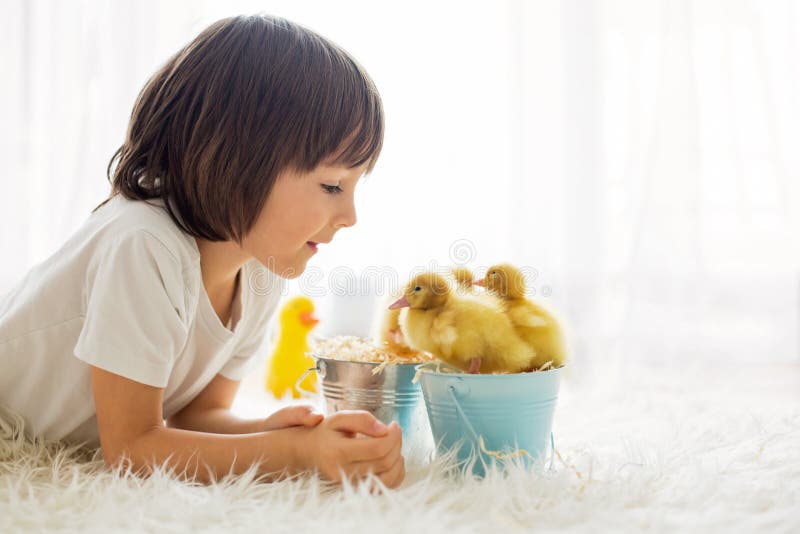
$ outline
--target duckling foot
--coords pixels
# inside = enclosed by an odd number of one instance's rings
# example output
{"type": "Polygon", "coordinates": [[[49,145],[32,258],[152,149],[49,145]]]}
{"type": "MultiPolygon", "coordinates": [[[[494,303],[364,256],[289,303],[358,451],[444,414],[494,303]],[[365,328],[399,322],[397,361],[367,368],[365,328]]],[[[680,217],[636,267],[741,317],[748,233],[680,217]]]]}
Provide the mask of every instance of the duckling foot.
{"type": "Polygon", "coordinates": [[[480,372],[481,363],[482,359],[479,357],[475,358],[470,359],[469,371],[467,371],[471,374],[479,374],[480,372]]]}

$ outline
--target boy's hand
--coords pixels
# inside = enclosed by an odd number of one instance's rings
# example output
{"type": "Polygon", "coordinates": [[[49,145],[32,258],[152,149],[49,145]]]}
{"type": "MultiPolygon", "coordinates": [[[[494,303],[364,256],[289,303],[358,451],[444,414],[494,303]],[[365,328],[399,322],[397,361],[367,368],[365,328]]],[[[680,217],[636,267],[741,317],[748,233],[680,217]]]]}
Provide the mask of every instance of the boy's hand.
{"type": "Polygon", "coordinates": [[[313,406],[307,405],[298,405],[283,408],[276,411],[265,419],[263,431],[269,431],[276,430],[290,427],[299,426],[313,427],[318,425],[324,418],[323,414],[317,412],[313,406]]]}
{"type": "Polygon", "coordinates": [[[386,426],[367,411],[340,411],[329,416],[314,428],[308,429],[305,437],[298,440],[297,457],[302,469],[317,469],[322,476],[335,482],[341,482],[343,476],[351,480],[364,479],[370,472],[375,474],[387,487],[394,488],[401,484],[405,476],[404,460],[401,454],[402,434],[400,426],[395,421],[386,426]]]}

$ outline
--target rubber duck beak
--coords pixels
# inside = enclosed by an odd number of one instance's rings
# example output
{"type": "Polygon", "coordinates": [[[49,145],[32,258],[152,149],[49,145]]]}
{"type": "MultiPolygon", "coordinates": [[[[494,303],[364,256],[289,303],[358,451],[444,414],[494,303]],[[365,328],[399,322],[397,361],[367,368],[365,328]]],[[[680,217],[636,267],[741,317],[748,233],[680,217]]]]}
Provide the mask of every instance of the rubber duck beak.
{"type": "Polygon", "coordinates": [[[388,309],[397,309],[407,307],[411,306],[405,295],[404,294],[401,298],[391,304],[388,309]]]}
{"type": "Polygon", "coordinates": [[[473,285],[481,287],[485,287],[485,279],[480,279],[473,282],[473,285]]]}
{"type": "Polygon", "coordinates": [[[314,316],[312,312],[302,312],[299,317],[300,323],[306,326],[312,327],[319,323],[319,319],[314,316]]]}

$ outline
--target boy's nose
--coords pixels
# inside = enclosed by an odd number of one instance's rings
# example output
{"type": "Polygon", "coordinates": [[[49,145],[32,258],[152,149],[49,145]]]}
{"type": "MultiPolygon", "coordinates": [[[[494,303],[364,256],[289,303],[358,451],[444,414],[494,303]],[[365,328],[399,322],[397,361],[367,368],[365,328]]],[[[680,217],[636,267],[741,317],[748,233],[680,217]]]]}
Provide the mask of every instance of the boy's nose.
{"type": "Polygon", "coordinates": [[[357,221],[357,216],[355,206],[351,205],[349,208],[338,217],[334,226],[337,228],[348,227],[354,226],[357,221]]]}

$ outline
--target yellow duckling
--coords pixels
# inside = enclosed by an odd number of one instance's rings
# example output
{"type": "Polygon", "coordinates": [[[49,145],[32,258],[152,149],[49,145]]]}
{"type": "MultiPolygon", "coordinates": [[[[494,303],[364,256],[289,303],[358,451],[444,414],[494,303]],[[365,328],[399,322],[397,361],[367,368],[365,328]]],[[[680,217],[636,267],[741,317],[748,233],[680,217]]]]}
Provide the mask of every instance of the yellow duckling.
{"type": "MultiPolygon", "coordinates": [[[[303,296],[298,296],[287,301],[282,308],[279,316],[280,332],[269,366],[264,386],[278,399],[282,398],[287,391],[291,390],[293,399],[300,398],[301,394],[294,386],[299,377],[308,369],[314,367],[314,362],[312,358],[306,355],[310,348],[306,337],[319,321],[314,315],[314,304],[310,298],[303,296]]],[[[305,378],[300,385],[304,390],[317,392],[317,377],[315,372],[311,372],[305,378]]]]}
{"type": "MultiPolygon", "coordinates": [[[[388,305],[400,297],[401,293],[389,294],[389,298],[383,306],[379,306],[373,329],[373,339],[377,347],[386,347],[390,350],[400,350],[409,349],[402,326],[403,320],[401,316],[402,308],[387,309],[388,305]]],[[[470,296],[480,298],[488,297],[491,301],[495,297],[490,297],[481,289],[479,294],[474,284],[475,278],[471,270],[463,266],[452,266],[448,275],[456,285],[459,296],[470,296]]]]}
{"type": "Polygon", "coordinates": [[[485,301],[469,297],[459,297],[444,276],[432,272],[415,275],[407,285],[401,298],[391,304],[390,309],[409,308],[405,314],[401,314],[400,319],[405,338],[411,348],[428,352],[450,364],[470,373],[513,372],[518,372],[528,369],[533,356],[530,349],[516,333],[510,319],[497,302],[485,301]]]}
{"type": "Polygon", "coordinates": [[[499,298],[520,337],[536,352],[532,364],[536,369],[551,360],[553,368],[563,365],[566,359],[566,351],[562,329],[557,321],[547,310],[526,298],[526,287],[522,272],[511,264],[496,264],[489,268],[484,279],[476,281],[476,285],[485,287],[489,293],[499,298]]]}
{"type": "Polygon", "coordinates": [[[476,283],[473,273],[469,268],[462,266],[455,266],[450,268],[450,275],[454,282],[459,296],[465,298],[471,298],[476,299],[489,306],[495,307],[499,305],[503,308],[503,304],[497,296],[485,291],[485,288],[476,283]]]}
{"type": "MultiPolygon", "coordinates": [[[[402,291],[395,294],[390,294],[383,304],[378,307],[373,323],[373,339],[376,346],[387,347],[392,350],[409,348],[402,330],[401,308],[387,309],[388,305],[401,297],[402,291]]],[[[469,295],[473,297],[476,293],[474,285],[474,276],[471,270],[462,266],[455,266],[450,268],[449,276],[458,288],[460,296],[469,295]]]]}
{"type": "Polygon", "coordinates": [[[450,273],[455,282],[460,290],[465,293],[474,293],[474,277],[472,272],[469,268],[462,266],[454,266],[450,268],[450,273]]]}

